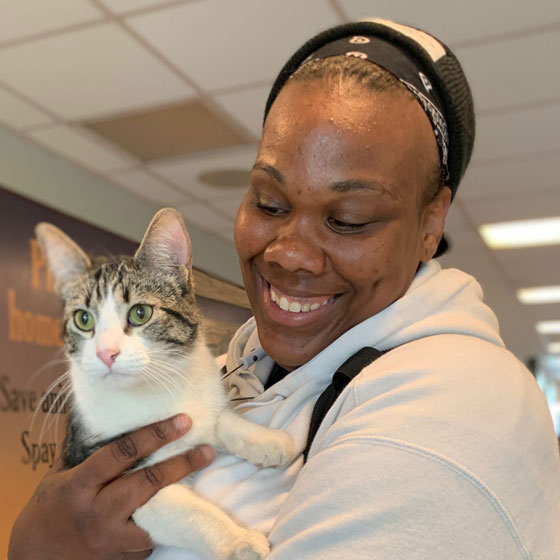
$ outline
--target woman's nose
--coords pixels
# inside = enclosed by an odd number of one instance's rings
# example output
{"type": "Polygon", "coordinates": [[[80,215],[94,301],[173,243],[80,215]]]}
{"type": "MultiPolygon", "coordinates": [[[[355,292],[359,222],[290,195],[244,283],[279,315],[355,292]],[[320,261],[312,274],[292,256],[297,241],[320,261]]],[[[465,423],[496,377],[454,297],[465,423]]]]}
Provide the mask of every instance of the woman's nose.
{"type": "Polygon", "coordinates": [[[322,249],[313,238],[310,232],[305,233],[304,228],[299,229],[293,228],[285,228],[266,248],[264,252],[264,262],[277,264],[289,272],[304,271],[317,275],[323,272],[325,268],[326,260],[325,255],[322,249]]]}

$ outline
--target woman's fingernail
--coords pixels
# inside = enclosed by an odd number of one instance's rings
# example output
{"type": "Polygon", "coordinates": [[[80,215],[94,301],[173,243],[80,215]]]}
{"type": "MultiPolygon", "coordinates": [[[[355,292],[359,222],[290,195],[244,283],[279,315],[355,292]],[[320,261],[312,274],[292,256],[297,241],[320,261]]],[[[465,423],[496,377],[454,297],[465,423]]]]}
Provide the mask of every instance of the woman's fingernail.
{"type": "Polygon", "coordinates": [[[177,431],[181,432],[185,432],[189,430],[192,425],[192,421],[186,414],[180,414],[174,417],[174,425],[177,431]]]}
{"type": "Polygon", "coordinates": [[[194,448],[188,451],[187,454],[190,462],[194,468],[201,468],[205,466],[211,462],[215,457],[215,451],[212,447],[208,446],[202,446],[200,447],[194,448]]]}

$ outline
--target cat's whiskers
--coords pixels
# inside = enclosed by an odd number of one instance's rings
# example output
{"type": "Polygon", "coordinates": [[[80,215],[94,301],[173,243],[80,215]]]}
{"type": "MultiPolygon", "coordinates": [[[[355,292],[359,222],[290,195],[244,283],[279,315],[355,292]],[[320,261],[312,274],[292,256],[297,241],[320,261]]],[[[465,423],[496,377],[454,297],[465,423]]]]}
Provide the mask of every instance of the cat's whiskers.
{"type": "MultiPolygon", "coordinates": [[[[152,361],[151,366],[154,370],[158,372],[160,376],[168,381],[178,392],[183,390],[180,384],[176,378],[175,372],[168,370],[173,369],[167,364],[152,361]]],[[[179,375],[179,377],[183,377],[184,376],[179,375]]]]}
{"type": "MultiPolygon", "coordinates": [[[[72,384],[69,373],[66,373],[59,377],[56,384],[52,384],[41,400],[42,403],[48,396],[51,390],[56,386],[60,385],[61,387],[56,397],[50,405],[48,410],[45,414],[45,418],[42,424],[38,439],[38,442],[41,443],[45,434],[54,426],[56,431],[58,428],[58,422],[60,417],[60,413],[54,414],[52,411],[56,409],[57,405],[59,410],[62,410],[64,406],[73,393],[72,384]]],[[[57,440],[57,433],[55,430],[55,440],[57,440]]]]}
{"type": "Polygon", "coordinates": [[[183,383],[183,386],[192,387],[192,382],[189,378],[184,372],[184,369],[181,369],[180,366],[167,361],[153,360],[152,359],[152,363],[165,371],[165,373],[177,383],[178,389],[183,390],[180,386],[175,379],[176,378],[180,379],[183,383]]]}
{"type": "MultiPolygon", "coordinates": [[[[64,390],[65,391],[69,388],[65,397],[60,406],[60,409],[64,409],[64,407],[70,398],[72,397],[73,393],[71,386],[71,382],[69,382],[65,385],[64,390]]],[[[59,423],[61,414],[57,414],[55,417],[54,427],[55,439],[55,444],[59,445],[58,444],[59,423]]]]}
{"type": "MultiPolygon", "coordinates": [[[[70,382],[70,372],[68,371],[59,376],[53,381],[47,387],[37,405],[32,415],[29,428],[29,431],[32,432],[37,415],[41,409],[44,402],[48,398],[51,393],[58,385],[62,385],[70,382]]],[[[54,403],[50,407],[46,414],[47,419],[54,403]]],[[[58,399],[58,395],[56,401],[58,399]]]]}
{"type": "Polygon", "coordinates": [[[32,373],[25,385],[26,389],[27,388],[33,385],[37,377],[43,374],[47,370],[55,366],[63,364],[67,365],[68,360],[64,352],[64,348],[60,348],[54,355],[53,357],[38,368],[32,373]]]}
{"type": "Polygon", "coordinates": [[[169,387],[164,381],[169,381],[169,379],[166,379],[160,372],[153,368],[154,367],[149,366],[148,368],[144,369],[142,373],[146,375],[146,379],[150,378],[156,382],[167,391],[171,400],[175,399],[173,393],[169,387]]]}

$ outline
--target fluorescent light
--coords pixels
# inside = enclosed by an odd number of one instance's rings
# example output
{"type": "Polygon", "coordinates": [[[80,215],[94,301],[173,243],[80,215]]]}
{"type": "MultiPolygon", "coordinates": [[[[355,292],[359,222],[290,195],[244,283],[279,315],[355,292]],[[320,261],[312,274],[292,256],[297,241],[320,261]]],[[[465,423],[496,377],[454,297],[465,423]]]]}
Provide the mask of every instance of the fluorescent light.
{"type": "Polygon", "coordinates": [[[560,342],[552,342],[554,343],[549,343],[547,347],[547,352],[550,354],[560,354],[560,342]]]}
{"type": "Polygon", "coordinates": [[[560,244],[560,217],[547,218],[530,220],[523,220],[490,224],[485,224],[479,227],[479,232],[488,246],[492,249],[498,249],[537,246],[560,244]]]}
{"type": "Polygon", "coordinates": [[[542,321],[537,323],[536,328],[537,332],[544,335],[555,334],[560,334],[560,320],[553,320],[551,321],[542,321]]]}
{"type": "Polygon", "coordinates": [[[521,303],[528,304],[537,304],[556,303],[560,302],[560,285],[553,286],[547,286],[528,288],[521,289],[517,291],[517,296],[521,303]]]}

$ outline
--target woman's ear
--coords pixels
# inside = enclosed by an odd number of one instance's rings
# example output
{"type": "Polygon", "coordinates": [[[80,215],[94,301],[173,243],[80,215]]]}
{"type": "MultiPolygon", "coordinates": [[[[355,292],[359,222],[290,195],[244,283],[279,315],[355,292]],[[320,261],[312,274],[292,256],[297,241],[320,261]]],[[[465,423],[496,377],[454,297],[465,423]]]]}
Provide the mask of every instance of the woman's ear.
{"type": "Polygon", "coordinates": [[[445,186],[440,189],[436,195],[426,206],[423,211],[422,230],[422,236],[419,259],[424,263],[429,261],[435,254],[440,241],[442,237],[446,218],[451,202],[452,193],[449,187],[445,186]]]}

